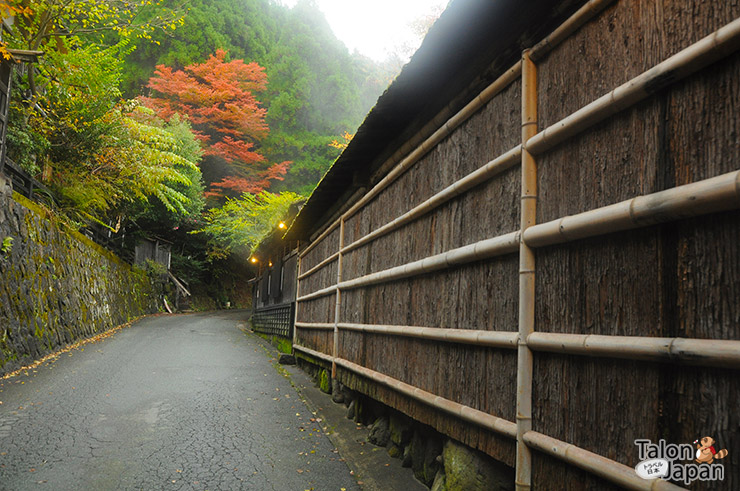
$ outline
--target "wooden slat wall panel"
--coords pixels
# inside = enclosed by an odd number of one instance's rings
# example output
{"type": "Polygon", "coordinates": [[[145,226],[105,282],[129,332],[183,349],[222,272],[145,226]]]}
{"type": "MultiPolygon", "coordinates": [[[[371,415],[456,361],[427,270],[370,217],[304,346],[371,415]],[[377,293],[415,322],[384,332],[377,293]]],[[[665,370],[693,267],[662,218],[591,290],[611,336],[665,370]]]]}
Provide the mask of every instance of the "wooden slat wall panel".
{"type": "Polygon", "coordinates": [[[337,274],[337,261],[335,260],[316,271],[301,281],[300,295],[303,296],[333,285],[336,284],[337,274]]]}
{"type": "Polygon", "coordinates": [[[331,353],[333,339],[333,335],[332,331],[316,330],[298,329],[298,341],[300,345],[319,352],[327,353],[331,353]]]}
{"type": "Polygon", "coordinates": [[[335,310],[335,294],[329,295],[300,302],[298,307],[297,322],[326,323],[334,322],[335,310]]]}
{"type": "Polygon", "coordinates": [[[337,251],[339,243],[339,228],[337,227],[325,237],[302,258],[301,263],[301,268],[300,273],[304,273],[320,263],[324,259],[337,251]]]}

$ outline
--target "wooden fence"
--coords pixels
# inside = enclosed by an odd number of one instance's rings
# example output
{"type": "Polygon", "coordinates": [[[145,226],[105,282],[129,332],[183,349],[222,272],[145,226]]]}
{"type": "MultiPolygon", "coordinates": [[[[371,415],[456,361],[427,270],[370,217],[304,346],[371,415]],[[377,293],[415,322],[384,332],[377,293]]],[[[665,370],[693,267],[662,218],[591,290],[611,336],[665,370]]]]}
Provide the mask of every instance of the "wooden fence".
{"type": "MultiPolygon", "coordinates": [[[[332,367],[333,377],[516,468],[516,488],[553,487],[545,483],[568,483],[570,489],[622,486],[638,489],[673,489],[674,484],[638,478],[636,438],[686,444],[708,433],[728,448],[740,448],[740,393],[737,378],[740,365],[740,151],[740,19],[737,5],[723,2],[592,1],[545,39],[523,52],[522,59],[458,113],[440,115],[445,122],[301,252],[294,343],[295,350],[332,367]]],[[[740,487],[740,471],[731,449],[723,487],[740,487]]]]}

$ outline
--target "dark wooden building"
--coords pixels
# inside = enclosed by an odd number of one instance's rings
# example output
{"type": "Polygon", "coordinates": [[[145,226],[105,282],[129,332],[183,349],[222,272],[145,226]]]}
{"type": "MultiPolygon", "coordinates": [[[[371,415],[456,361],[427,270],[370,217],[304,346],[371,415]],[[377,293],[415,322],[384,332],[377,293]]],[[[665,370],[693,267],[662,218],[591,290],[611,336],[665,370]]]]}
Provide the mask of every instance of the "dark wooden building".
{"type": "Polygon", "coordinates": [[[338,380],[516,469],[517,488],[556,489],[669,489],[672,483],[642,479],[634,469],[640,462],[636,439],[687,445],[706,435],[731,452],[723,461],[723,481],[694,481],[692,488],[740,489],[740,60],[740,3],[696,0],[542,1],[537,2],[453,0],[410,62],[382,97],[298,216],[287,237],[301,240],[294,350],[329,369],[338,380]]]}
{"type": "Polygon", "coordinates": [[[281,238],[285,230],[279,229],[269,237],[261,243],[251,258],[257,274],[252,281],[252,324],[255,331],[285,338],[292,339],[295,310],[297,279],[298,252],[296,241],[286,241],[281,238]]]}

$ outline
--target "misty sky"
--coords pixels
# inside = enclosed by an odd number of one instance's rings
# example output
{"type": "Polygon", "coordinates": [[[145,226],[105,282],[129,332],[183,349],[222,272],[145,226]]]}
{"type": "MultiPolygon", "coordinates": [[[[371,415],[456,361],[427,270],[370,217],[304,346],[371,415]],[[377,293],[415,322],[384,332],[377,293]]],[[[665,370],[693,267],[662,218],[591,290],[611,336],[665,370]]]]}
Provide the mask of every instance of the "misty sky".
{"type": "MultiPolygon", "coordinates": [[[[335,34],[348,47],[351,52],[355,50],[378,61],[384,60],[389,53],[404,51],[411,53],[418,47],[419,42],[409,24],[419,18],[431,13],[436,9],[443,10],[449,0],[315,0],[318,7],[325,15],[335,34]]],[[[295,4],[297,0],[279,0],[284,4],[290,6],[295,4]]]]}

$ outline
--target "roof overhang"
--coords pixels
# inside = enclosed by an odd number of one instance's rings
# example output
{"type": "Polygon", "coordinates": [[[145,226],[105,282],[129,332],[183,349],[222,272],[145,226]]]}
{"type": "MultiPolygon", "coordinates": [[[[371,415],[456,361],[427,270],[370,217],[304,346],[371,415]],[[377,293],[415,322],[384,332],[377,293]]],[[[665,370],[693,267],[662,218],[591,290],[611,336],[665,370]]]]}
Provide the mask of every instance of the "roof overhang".
{"type": "Polygon", "coordinates": [[[519,0],[453,0],[430,30],[419,49],[371,110],[347,147],[324,176],[286,234],[287,239],[309,240],[330,224],[332,220],[384,176],[388,171],[383,164],[447,105],[458,111],[484,88],[514,64],[525,47],[530,47],[550,32],[582,4],[583,0],[533,0],[526,2],[519,0]]]}

